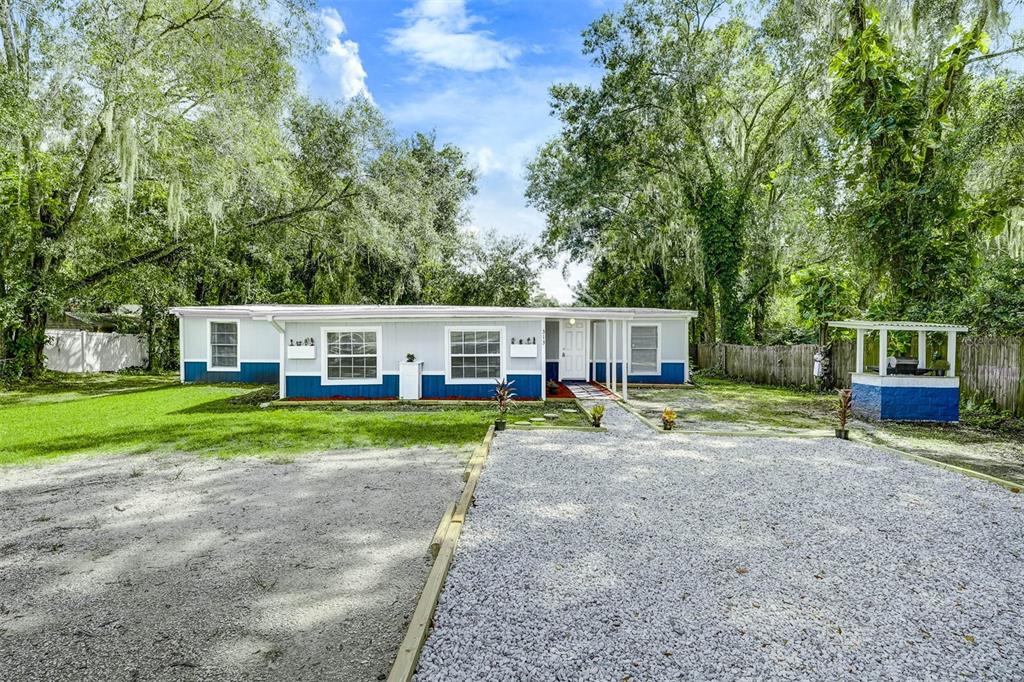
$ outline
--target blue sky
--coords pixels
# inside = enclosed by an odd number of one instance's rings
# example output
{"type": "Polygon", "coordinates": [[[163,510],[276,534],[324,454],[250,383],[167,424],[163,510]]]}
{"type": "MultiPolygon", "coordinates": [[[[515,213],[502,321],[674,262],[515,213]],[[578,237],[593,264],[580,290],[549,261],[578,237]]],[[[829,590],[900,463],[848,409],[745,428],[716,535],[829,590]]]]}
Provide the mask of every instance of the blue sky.
{"type": "MultiPolygon", "coordinates": [[[[434,130],[440,142],[453,142],[465,150],[480,172],[479,192],[472,202],[471,226],[481,231],[492,228],[503,234],[521,234],[533,240],[543,231],[543,216],[527,206],[524,197],[524,166],[538,147],[558,131],[558,122],[550,116],[547,89],[554,82],[595,82],[600,74],[581,53],[581,32],[589,23],[621,4],[616,0],[320,0],[320,17],[327,40],[322,56],[303,66],[303,83],[311,94],[331,101],[359,94],[369,95],[401,134],[434,130]]],[[[542,273],[542,288],[563,302],[571,302],[571,291],[559,268],[542,273]]],[[[573,266],[569,279],[576,282],[586,271],[573,266]]]]}

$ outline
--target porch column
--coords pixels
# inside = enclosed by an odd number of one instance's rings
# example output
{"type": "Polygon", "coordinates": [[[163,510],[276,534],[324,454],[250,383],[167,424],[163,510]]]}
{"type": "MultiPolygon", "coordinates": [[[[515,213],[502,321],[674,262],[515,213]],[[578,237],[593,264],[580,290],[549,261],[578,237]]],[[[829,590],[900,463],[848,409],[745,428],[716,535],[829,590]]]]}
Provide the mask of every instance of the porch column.
{"type": "Polygon", "coordinates": [[[947,357],[946,359],[949,364],[949,368],[947,376],[956,376],[956,331],[949,331],[947,335],[947,357]]]}
{"type": "Polygon", "coordinates": [[[856,329],[856,354],[855,373],[864,373],[864,349],[865,329],[856,329]]]}
{"type": "Polygon", "coordinates": [[[927,352],[927,335],[925,331],[919,329],[918,334],[918,359],[917,368],[922,369],[926,368],[927,360],[926,356],[927,352]]]}
{"type": "Polygon", "coordinates": [[[880,376],[887,376],[887,362],[888,330],[884,328],[879,330],[879,369],[878,371],[880,376]]]}
{"type": "Polygon", "coordinates": [[[616,376],[617,370],[617,360],[618,356],[617,339],[617,329],[618,325],[613,323],[610,329],[611,334],[612,356],[612,372],[610,376],[610,389],[612,392],[616,392],[617,380],[616,376]]]}
{"type": "Polygon", "coordinates": [[[287,397],[286,378],[287,353],[286,330],[287,324],[286,322],[278,326],[279,332],[279,342],[280,346],[279,355],[280,360],[279,369],[279,399],[284,399],[287,397]]]}
{"type": "Polygon", "coordinates": [[[178,320],[179,334],[179,380],[183,385],[185,382],[185,364],[184,341],[184,326],[183,317],[179,316],[178,320]]]}
{"type": "Polygon", "coordinates": [[[689,348],[689,338],[690,318],[684,318],[683,354],[684,363],[684,371],[683,382],[686,383],[690,381],[691,362],[689,348]]]}
{"type": "Polygon", "coordinates": [[[623,330],[623,366],[622,389],[622,396],[623,400],[628,400],[628,366],[631,354],[630,349],[630,330],[627,320],[622,320],[623,330]]]}
{"type": "Polygon", "coordinates": [[[606,378],[604,383],[606,387],[610,387],[611,371],[611,340],[610,336],[611,332],[611,321],[606,319],[604,331],[605,339],[605,356],[606,378]]]}

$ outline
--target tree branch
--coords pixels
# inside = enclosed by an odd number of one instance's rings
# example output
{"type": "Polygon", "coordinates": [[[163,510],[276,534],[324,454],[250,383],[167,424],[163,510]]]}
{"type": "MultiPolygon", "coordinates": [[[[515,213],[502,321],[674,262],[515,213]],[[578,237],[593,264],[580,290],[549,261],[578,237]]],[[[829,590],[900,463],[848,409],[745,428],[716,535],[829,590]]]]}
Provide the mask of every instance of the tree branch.
{"type": "Polygon", "coordinates": [[[186,242],[176,242],[169,245],[155,248],[114,264],[109,265],[80,279],[71,286],[78,288],[93,286],[113,276],[127,271],[141,264],[156,262],[165,262],[172,259],[186,246],[186,242]]]}

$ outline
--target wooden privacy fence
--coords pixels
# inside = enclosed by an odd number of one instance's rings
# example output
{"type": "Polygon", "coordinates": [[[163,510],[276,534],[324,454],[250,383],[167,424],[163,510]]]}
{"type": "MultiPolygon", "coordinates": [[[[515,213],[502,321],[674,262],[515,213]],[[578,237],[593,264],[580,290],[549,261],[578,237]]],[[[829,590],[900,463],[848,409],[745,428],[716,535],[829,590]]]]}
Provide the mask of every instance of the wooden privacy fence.
{"type": "MultiPolygon", "coordinates": [[[[1024,339],[1004,337],[964,337],[958,342],[957,371],[961,378],[961,395],[963,400],[993,403],[1001,410],[1024,417],[1024,339]]],[[[697,343],[696,367],[701,368],[717,367],[727,376],[763,384],[816,388],[813,372],[814,356],[817,346],[809,344],[761,346],[715,343],[697,343]]],[[[839,340],[833,343],[832,356],[835,376],[839,385],[848,387],[850,375],[855,366],[855,350],[853,341],[839,340]]]]}

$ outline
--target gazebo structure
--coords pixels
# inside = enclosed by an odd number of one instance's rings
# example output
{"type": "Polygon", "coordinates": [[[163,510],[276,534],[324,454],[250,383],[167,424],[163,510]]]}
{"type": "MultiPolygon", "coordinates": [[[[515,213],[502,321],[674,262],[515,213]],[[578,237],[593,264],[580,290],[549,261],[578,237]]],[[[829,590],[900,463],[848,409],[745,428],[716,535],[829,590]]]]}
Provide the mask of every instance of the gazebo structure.
{"type": "Polygon", "coordinates": [[[830,327],[856,330],[856,359],[851,378],[854,413],[860,416],[880,420],[959,422],[960,379],[956,374],[956,335],[969,331],[966,326],[898,321],[845,320],[828,323],[830,327]],[[877,366],[865,366],[865,342],[868,336],[876,332],[878,345],[877,366]],[[916,332],[916,352],[912,352],[914,343],[903,345],[890,343],[890,334],[916,332]],[[929,360],[929,334],[945,334],[944,353],[940,344],[929,360]],[[904,348],[906,357],[898,357],[889,353],[893,345],[904,348]]]}

